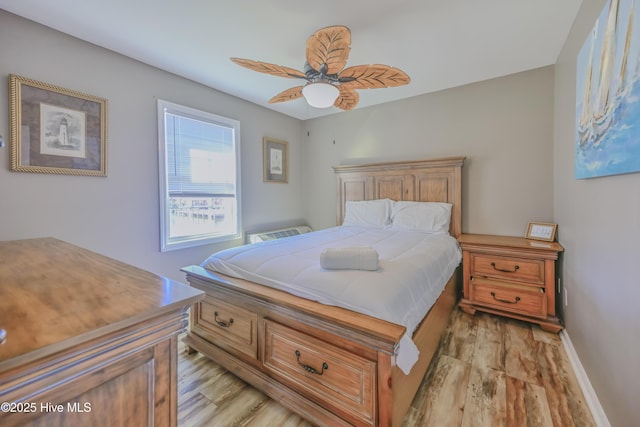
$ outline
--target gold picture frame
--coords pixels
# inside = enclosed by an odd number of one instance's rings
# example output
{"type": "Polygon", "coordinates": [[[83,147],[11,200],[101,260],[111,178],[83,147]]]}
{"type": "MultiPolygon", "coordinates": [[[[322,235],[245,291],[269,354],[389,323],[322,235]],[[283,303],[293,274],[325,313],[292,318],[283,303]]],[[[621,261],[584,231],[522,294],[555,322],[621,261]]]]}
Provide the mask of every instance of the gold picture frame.
{"type": "Polygon", "coordinates": [[[553,242],[555,239],[557,228],[557,224],[552,223],[534,222],[529,222],[528,224],[527,231],[525,236],[527,239],[538,240],[544,241],[553,242]]]}
{"type": "Polygon", "coordinates": [[[289,156],[288,149],[288,142],[268,137],[263,137],[263,160],[264,182],[281,183],[288,183],[289,156]]]}
{"type": "Polygon", "coordinates": [[[107,116],[107,100],[102,98],[67,89],[15,75],[9,75],[10,101],[10,151],[12,171],[58,174],[100,176],[106,176],[107,116]]]}

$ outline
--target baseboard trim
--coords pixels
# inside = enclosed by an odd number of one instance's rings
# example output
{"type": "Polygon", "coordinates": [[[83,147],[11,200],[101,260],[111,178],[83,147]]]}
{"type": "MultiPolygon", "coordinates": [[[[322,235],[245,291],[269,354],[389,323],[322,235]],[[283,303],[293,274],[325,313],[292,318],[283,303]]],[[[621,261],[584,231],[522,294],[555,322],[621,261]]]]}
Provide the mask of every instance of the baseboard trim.
{"type": "Polygon", "coordinates": [[[608,419],[591,384],[569,336],[565,328],[559,334],[568,357],[583,393],[587,404],[590,410],[595,422],[598,427],[611,427],[608,419]]]}

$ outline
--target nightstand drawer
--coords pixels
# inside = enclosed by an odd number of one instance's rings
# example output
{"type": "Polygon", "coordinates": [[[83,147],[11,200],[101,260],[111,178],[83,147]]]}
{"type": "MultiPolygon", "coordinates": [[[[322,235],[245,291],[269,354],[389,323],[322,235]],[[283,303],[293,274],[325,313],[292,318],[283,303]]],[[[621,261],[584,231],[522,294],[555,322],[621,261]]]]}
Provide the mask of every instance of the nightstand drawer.
{"type": "Polygon", "coordinates": [[[539,285],[543,285],[545,280],[544,271],[544,261],[542,260],[495,256],[494,255],[472,254],[470,276],[483,276],[493,278],[503,278],[507,280],[512,280],[526,282],[525,284],[539,285]]]}
{"type": "Polygon", "coordinates": [[[524,286],[519,284],[495,281],[479,278],[473,278],[470,282],[470,300],[475,304],[498,308],[502,310],[543,318],[547,317],[547,311],[546,296],[542,288],[528,286],[524,286]]]}

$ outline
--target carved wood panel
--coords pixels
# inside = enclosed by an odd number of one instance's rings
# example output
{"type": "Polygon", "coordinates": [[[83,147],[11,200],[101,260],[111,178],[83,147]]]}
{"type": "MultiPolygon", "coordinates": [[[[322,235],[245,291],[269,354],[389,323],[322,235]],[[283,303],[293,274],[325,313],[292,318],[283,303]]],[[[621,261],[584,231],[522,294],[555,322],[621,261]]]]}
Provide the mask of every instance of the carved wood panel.
{"type": "Polygon", "coordinates": [[[374,199],[381,199],[388,198],[394,200],[414,200],[414,188],[415,188],[413,175],[383,175],[374,178],[375,187],[374,194],[374,199]]]}
{"type": "Polygon", "coordinates": [[[438,202],[447,202],[450,200],[449,177],[445,175],[438,176],[423,174],[416,174],[417,200],[421,201],[438,202]]]}

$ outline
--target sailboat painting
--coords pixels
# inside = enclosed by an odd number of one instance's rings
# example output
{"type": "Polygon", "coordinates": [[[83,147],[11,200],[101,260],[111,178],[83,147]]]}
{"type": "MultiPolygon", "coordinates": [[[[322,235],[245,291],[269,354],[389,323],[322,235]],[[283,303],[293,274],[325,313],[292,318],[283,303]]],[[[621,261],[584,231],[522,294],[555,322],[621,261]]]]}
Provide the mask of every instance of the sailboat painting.
{"type": "Polygon", "coordinates": [[[612,0],[605,6],[579,52],[577,62],[576,107],[575,178],[580,179],[636,172],[640,171],[640,21],[640,13],[634,13],[635,0],[612,0]]]}

